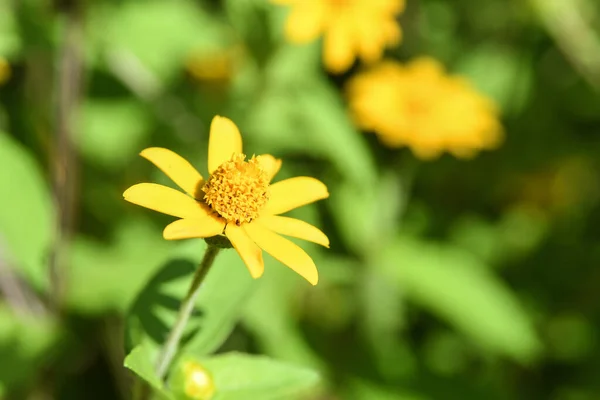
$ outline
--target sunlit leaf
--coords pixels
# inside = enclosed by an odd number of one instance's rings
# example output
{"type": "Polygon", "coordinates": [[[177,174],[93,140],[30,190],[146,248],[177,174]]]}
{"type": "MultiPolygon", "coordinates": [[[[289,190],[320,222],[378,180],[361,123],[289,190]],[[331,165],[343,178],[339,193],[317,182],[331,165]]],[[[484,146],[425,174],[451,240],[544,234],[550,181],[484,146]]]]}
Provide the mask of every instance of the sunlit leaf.
{"type": "Polygon", "coordinates": [[[346,244],[352,251],[363,254],[376,253],[378,248],[384,245],[394,234],[397,229],[396,221],[406,202],[405,194],[401,178],[394,174],[389,174],[374,181],[365,181],[357,185],[352,182],[340,182],[330,188],[331,195],[329,200],[331,212],[346,244]]]}
{"type": "MultiPolygon", "coordinates": [[[[197,354],[208,354],[218,348],[227,338],[237,322],[243,307],[253,288],[254,282],[237,253],[232,249],[220,251],[200,290],[195,309],[184,333],[185,348],[197,354]]],[[[172,253],[170,259],[164,263],[137,296],[128,316],[127,345],[131,347],[148,340],[155,348],[162,345],[175,321],[181,302],[188,290],[194,273],[203,255],[206,244],[203,240],[191,240],[182,245],[172,253]]]]}
{"type": "Polygon", "coordinates": [[[162,82],[169,82],[180,72],[187,59],[193,52],[222,46],[224,29],[217,19],[209,14],[195,2],[187,0],[160,1],[155,0],[142,2],[128,2],[110,7],[99,8],[92,16],[91,36],[107,48],[109,62],[118,62],[122,66],[128,65],[134,71],[140,68],[134,64],[140,61],[143,70],[147,70],[162,82]]]}
{"type": "Polygon", "coordinates": [[[15,22],[13,6],[10,2],[3,2],[0,5],[0,57],[14,57],[20,49],[21,45],[21,39],[17,30],[17,27],[15,22]]]}
{"type": "Polygon", "coordinates": [[[314,389],[319,380],[319,375],[314,371],[275,360],[266,357],[239,353],[228,353],[203,359],[198,362],[211,373],[216,391],[215,396],[210,400],[246,400],[250,399],[273,400],[281,400],[300,399],[314,389]]]}
{"type": "Polygon", "coordinates": [[[328,159],[344,178],[358,184],[375,180],[376,173],[374,160],[368,149],[365,138],[352,124],[347,114],[339,94],[330,86],[322,80],[304,81],[300,79],[294,84],[272,87],[263,94],[248,117],[248,129],[253,137],[260,139],[271,152],[278,153],[285,151],[304,151],[315,157],[328,159]]]}
{"type": "Polygon", "coordinates": [[[264,258],[266,267],[264,275],[260,280],[256,291],[249,301],[243,316],[244,325],[255,337],[262,352],[279,359],[318,369],[324,368],[323,363],[319,356],[312,350],[299,330],[293,313],[294,305],[293,300],[302,290],[302,285],[307,285],[296,274],[268,256],[264,258]]]}
{"type": "Polygon", "coordinates": [[[530,319],[513,292],[504,285],[499,278],[492,274],[488,268],[468,253],[455,247],[423,242],[406,236],[395,241],[384,251],[379,259],[378,266],[396,282],[400,290],[405,292],[407,298],[450,322],[453,326],[467,334],[479,344],[493,351],[505,354],[523,362],[530,361],[539,354],[540,344],[530,319]]]}
{"type": "Polygon", "coordinates": [[[101,313],[109,311],[124,311],[129,307],[136,295],[150,277],[169,257],[169,244],[162,239],[159,227],[145,220],[127,219],[118,224],[114,239],[110,243],[96,241],[82,236],[76,238],[71,246],[70,267],[68,271],[69,288],[67,295],[67,302],[70,308],[81,312],[92,313],[101,313]]]}
{"type": "Polygon", "coordinates": [[[82,106],[82,117],[80,123],[80,134],[75,136],[75,142],[79,149],[87,158],[105,168],[120,169],[138,153],[144,137],[150,133],[150,116],[140,104],[132,100],[89,100],[82,106]]]}
{"type": "Polygon", "coordinates": [[[37,286],[46,286],[48,272],[46,261],[49,256],[50,246],[53,240],[54,228],[54,210],[48,186],[44,180],[38,165],[29,153],[6,134],[0,133],[0,186],[2,193],[0,200],[0,250],[2,254],[1,258],[6,259],[9,265],[20,270],[37,286]]]}
{"type": "MultiPolygon", "coordinates": [[[[157,375],[156,376],[154,363],[155,359],[155,354],[149,346],[140,345],[132,350],[125,359],[124,366],[136,373],[138,377],[143,379],[147,383],[159,394],[161,399],[171,400],[174,399],[173,395],[168,391],[163,383],[157,375]]],[[[146,389],[138,387],[136,390],[142,391],[146,389]]]]}

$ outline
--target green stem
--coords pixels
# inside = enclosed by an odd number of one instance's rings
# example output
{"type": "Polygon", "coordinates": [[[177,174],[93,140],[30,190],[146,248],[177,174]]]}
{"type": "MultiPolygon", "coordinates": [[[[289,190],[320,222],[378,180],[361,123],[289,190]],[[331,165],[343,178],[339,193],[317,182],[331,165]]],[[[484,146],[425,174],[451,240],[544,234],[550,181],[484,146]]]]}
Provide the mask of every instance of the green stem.
{"type": "Polygon", "coordinates": [[[176,353],[186,325],[194,309],[195,301],[200,290],[201,285],[214,261],[220,249],[213,246],[208,246],[203,259],[195,273],[194,277],[188,292],[185,298],[182,302],[176,321],[159,355],[156,366],[156,372],[161,381],[165,377],[172,361],[176,353]]]}

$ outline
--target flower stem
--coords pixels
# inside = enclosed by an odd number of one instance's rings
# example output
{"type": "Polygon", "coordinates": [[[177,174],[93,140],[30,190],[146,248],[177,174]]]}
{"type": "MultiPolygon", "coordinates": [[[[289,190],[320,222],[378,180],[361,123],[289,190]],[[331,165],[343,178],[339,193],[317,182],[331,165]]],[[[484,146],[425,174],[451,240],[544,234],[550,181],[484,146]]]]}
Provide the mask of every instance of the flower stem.
{"type": "Polygon", "coordinates": [[[176,321],[159,355],[156,366],[156,372],[161,381],[166,375],[169,367],[175,355],[177,350],[186,325],[194,309],[195,302],[201,286],[220,249],[213,246],[208,246],[201,262],[195,273],[194,277],[188,292],[181,304],[176,321]]]}

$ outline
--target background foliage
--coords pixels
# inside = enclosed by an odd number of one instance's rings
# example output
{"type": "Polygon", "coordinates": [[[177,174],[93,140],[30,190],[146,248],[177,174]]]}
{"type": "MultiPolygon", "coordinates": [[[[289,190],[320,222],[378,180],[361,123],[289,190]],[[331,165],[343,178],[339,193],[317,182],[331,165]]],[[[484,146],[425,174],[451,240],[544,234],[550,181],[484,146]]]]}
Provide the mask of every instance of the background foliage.
{"type": "MultiPolygon", "coordinates": [[[[298,382],[314,382],[313,369],[323,376],[317,388],[303,398],[364,400],[413,399],[530,399],[583,400],[599,398],[600,350],[598,346],[600,263],[600,5],[587,0],[409,0],[400,21],[405,33],[402,46],[387,53],[402,62],[423,54],[436,57],[455,73],[464,75],[499,104],[507,136],[503,147],[466,162],[448,156],[421,163],[407,150],[388,150],[353,126],[344,100],[344,83],[359,67],[341,76],[326,75],[321,65],[319,42],[299,47],[286,43],[281,32],[287,10],[262,0],[1,1],[0,6],[0,58],[11,66],[2,70],[0,92],[0,396],[10,399],[129,399],[131,377],[122,360],[136,344],[145,343],[128,358],[128,366],[143,376],[143,351],[152,352],[172,320],[204,241],[163,242],[160,231],[169,219],[124,203],[122,190],[140,181],[170,182],[137,154],[147,146],[167,146],[188,159],[204,173],[208,127],[213,114],[229,116],[241,127],[249,154],[269,152],[284,159],[281,177],[306,174],[321,178],[330,188],[331,199],[296,213],[322,227],[331,239],[331,250],[309,247],[319,267],[321,282],[314,288],[269,258],[264,278],[254,282],[232,251],[220,258],[199,301],[199,313],[192,321],[187,349],[198,356],[231,350],[270,356],[271,360],[231,352],[206,362],[217,370],[227,363],[264,368],[256,378],[274,396],[289,397],[275,382],[259,380],[288,367],[298,382]]],[[[259,398],[250,391],[233,398],[259,398]]]]}

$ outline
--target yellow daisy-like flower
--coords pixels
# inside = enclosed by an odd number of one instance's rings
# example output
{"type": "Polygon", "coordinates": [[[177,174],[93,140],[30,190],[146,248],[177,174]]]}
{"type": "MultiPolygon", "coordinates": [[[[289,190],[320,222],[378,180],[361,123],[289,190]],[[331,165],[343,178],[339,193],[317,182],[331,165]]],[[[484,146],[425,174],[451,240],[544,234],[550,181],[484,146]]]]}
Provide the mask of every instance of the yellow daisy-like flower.
{"type": "Polygon", "coordinates": [[[168,187],[152,183],[141,183],[128,188],[123,195],[127,201],[159,212],[181,218],[164,228],[163,237],[168,240],[192,238],[206,238],[224,234],[239,254],[253,277],[258,279],[264,272],[262,249],[315,285],[318,281],[318,273],[315,264],[308,254],[295,244],[279,235],[285,235],[310,241],[328,247],[329,241],[326,235],[315,227],[303,221],[278,215],[329,196],[327,188],[323,183],[313,177],[296,177],[270,184],[273,178],[280,169],[281,161],[270,155],[263,155],[247,159],[242,152],[242,138],[236,125],[227,118],[216,116],[211,123],[208,154],[208,169],[210,176],[206,179],[187,161],[172,151],[162,148],[147,148],[140,154],[159,168],[188,194],[168,187]]]}
{"type": "Polygon", "coordinates": [[[497,111],[492,101],[476,91],[464,78],[446,75],[442,65],[434,59],[422,57],[404,65],[390,61],[384,62],[370,70],[359,74],[348,82],[348,95],[351,112],[358,126],[363,129],[375,132],[384,144],[393,148],[407,146],[421,159],[432,159],[447,151],[458,157],[467,158],[474,156],[479,150],[496,148],[501,142],[503,134],[497,111]]]}
{"type": "Polygon", "coordinates": [[[401,39],[402,31],[396,20],[397,15],[404,10],[404,0],[271,0],[277,4],[291,5],[292,9],[285,27],[285,33],[288,40],[295,43],[307,43],[323,35],[324,39],[323,48],[323,57],[326,68],[331,72],[340,73],[350,68],[357,57],[367,63],[371,63],[381,58],[384,48],[398,44],[401,39]]]}

